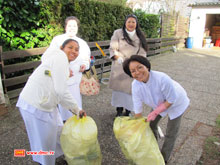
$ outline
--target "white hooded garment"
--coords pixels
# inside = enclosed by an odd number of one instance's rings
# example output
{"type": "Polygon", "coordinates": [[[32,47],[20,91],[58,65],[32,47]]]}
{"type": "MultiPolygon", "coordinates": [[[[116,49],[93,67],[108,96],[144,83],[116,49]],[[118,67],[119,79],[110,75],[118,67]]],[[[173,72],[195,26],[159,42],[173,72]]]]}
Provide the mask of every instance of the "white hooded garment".
{"type": "Polygon", "coordinates": [[[50,156],[40,155],[33,155],[33,160],[40,163],[44,165],[54,165],[57,157],[63,154],[59,142],[59,138],[63,124],[60,114],[57,108],[58,103],[67,109],[71,109],[73,111],[77,114],[79,113],[79,109],[77,105],[75,100],[72,95],[69,91],[67,83],[69,76],[69,63],[67,57],[65,53],[59,49],[50,49],[42,56],[42,62],[35,70],[28,80],[19,97],[18,101],[16,105],[20,111],[25,124],[30,144],[31,151],[37,151],[35,152],[46,151],[44,152],[51,151],[55,152],[55,154],[50,156]],[[44,74],[46,70],[51,74],[44,74]]]}

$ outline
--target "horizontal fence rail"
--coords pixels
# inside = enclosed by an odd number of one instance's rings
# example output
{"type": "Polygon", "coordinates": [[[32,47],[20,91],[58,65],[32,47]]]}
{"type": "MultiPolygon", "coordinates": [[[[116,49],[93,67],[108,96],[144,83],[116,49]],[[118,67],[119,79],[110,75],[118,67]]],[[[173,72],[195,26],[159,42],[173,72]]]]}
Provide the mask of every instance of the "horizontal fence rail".
{"type": "MultiPolygon", "coordinates": [[[[41,55],[43,54],[48,47],[36,48],[24,50],[4,51],[0,45],[0,59],[2,82],[5,95],[10,99],[8,100],[16,99],[27,81],[29,77],[35,68],[40,65],[41,61],[40,60],[41,55]]],[[[96,41],[103,50],[107,56],[104,57],[100,51],[96,46],[96,42],[87,42],[91,50],[91,56],[95,56],[95,61],[94,65],[95,65],[98,77],[101,79],[103,73],[111,71],[111,60],[109,57],[109,47],[110,42],[109,40],[105,41],[96,41]]],[[[176,38],[158,38],[154,39],[150,38],[147,38],[148,48],[147,55],[150,56],[157,55],[167,51],[173,50],[173,47],[181,43],[184,43],[184,39],[176,38]]]]}

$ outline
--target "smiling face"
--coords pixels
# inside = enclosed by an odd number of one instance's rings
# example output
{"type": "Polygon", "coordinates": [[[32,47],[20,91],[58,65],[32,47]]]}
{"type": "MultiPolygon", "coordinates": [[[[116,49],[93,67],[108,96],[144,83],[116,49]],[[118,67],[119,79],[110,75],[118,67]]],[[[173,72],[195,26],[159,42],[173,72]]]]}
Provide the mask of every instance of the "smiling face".
{"type": "Polygon", "coordinates": [[[70,61],[74,61],[78,56],[79,52],[79,47],[78,43],[74,41],[72,41],[68,42],[64,47],[61,47],[61,50],[63,50],[67,56],[69,61],[70,63],[70,61]]]}
{"type": "Polygon", "coordinates": [[[66,33],[69,37],[73,37],[76,36],[77,32],[78,34],[78,26],[76,20],[69,20],[67,24],[66,25],[65,29],[66,33]]]}
{"type": "Polygon", "coordinates": [[[125,25],[127,30],[131,32],[135,30],[136,28],[137,22],[136,24],[136,19],[132,17],[130,17],[126,20],[126,24],[125,25]]]}
{"type": "Polygon", "coordinates": [[[146,83],[148,81],[149,77],[149,72],[148,68],[144,65],[136,61],[131,61],[129,65],[129,69],[133,78],[141,82],[145,82],[146,83]]]}

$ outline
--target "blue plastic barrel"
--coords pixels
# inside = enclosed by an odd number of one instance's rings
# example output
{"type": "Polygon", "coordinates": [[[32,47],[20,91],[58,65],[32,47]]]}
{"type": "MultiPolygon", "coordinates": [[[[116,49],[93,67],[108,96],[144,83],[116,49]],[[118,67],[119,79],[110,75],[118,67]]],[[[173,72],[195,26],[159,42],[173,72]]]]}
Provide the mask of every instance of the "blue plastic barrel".
{"type": "Polygon", "coordinates": [[[186,48],[192,49],[193,45],[193,38],[192,37],[188,37],[186,41],[186,48]]]}

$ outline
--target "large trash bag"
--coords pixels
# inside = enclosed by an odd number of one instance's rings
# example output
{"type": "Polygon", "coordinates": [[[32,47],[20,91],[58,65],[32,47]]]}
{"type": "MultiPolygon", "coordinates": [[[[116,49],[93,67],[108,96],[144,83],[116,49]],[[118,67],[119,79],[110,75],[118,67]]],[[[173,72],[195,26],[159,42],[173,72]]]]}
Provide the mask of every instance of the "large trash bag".
{"type": "Polygon", "coordinates": [[[122,151],[130,164],[135,165],[164,165],[165,163],[162,155],[159,149],[159,146],[149,125],[149,122],[146,123],[144,118],[137,118],[137,119],[129,117],[117,117],[114,122],[113,128],[115,136],[118,141],[122,151]]]}
{"type": "Polygon", "coordinates": [[[101,165],[102,157],[99,144],[97,138],[97,127],[93,119],[89,116],[81,118],[82,119],[77,119],[77,116],[73,116],[66,121],[63,127],[60,139],[61,145],[61,147],[64,153],[66,161],[68,162],[68,165],[101,165]]]}

